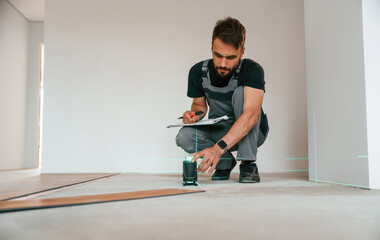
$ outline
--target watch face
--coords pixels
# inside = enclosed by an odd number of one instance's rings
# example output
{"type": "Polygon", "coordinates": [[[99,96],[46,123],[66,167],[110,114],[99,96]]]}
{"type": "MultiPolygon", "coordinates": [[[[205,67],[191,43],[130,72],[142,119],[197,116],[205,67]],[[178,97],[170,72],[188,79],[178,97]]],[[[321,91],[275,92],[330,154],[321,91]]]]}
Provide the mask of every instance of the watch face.
{"type": "Polygon", "coordinates": [[[227,146],[227,144],[222,140],[217,143],[220,148],[224,150],[227,146]]]}

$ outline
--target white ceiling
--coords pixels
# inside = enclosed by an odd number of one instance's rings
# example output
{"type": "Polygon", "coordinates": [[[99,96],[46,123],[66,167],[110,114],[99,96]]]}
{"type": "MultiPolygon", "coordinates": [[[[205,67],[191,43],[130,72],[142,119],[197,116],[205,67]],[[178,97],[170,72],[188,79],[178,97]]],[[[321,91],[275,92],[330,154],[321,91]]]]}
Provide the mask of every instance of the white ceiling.
{"type": "Polygon", "coordinates": [[[45,0],[8,0],[14,7],[30,21],[44,21],[45,15],[45,0]]]}

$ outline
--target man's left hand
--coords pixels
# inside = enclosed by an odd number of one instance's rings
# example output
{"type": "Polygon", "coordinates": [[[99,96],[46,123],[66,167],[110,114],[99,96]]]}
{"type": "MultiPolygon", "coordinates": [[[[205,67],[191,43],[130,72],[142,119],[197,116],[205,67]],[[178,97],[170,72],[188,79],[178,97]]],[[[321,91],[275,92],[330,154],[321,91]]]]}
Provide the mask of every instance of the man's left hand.
{"type": "Polygon", "coordinates": [[[208,173],[210,173],[214,171],[223,153],[223,151],[219,146],[215,145],[213,147],[207,148],[199,152],[194,153],[189,155],[193,156],[192,162],[195,162],[198,158],[202,157],[204,158],[200,164],[197,170],[198,172],[202,172],[203,173],[207,171],[207,169],[209,169],[208,173]]]}

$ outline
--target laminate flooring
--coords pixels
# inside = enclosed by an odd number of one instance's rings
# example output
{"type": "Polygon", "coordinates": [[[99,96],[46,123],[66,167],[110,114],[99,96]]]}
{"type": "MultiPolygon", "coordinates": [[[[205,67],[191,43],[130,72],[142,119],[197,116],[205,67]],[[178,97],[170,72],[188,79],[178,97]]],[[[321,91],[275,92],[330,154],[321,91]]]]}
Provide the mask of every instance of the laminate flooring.
{"type": "Polygon", "coordinates": [[[24,197],[28,195],[46,191],[88,182],[116,175],[115,173],[89,173],[83,174],[79,173],[75,174],[60,173],[56,174],[41,174],[39,169],[26,169],[24,170],[0,171],[0,200],[7,200],[16,198],[20,197],[24,197]]]}
{"type": "Polygon", "coordinates": [[[343,239],[380,240],[380,191],[363,189],[325,183],[309,182],[307,176],[290,173],[261,173],[261,183],[245,184],[238,183],[238,173],[232,173],[230,181],[211,181],[210,174],[199,175],[200,186],[189,186],[183,187],[181,174],[151,174],[125,173],[106,178],[53,193],[39,196],[38,199],[47,199],[102,194],[108,194],[169,188],[196,190],[203,190],[207,192],[196,194],[187,194],[170,197],[153,198],[46,209],[4,213],[0,213],[0,239],[12,240],[35,239],[42,240],[49,239],[95,239],[138,239],[191,240],[196,239],[219,240],[243,239],[298,240],[343,239]]]}

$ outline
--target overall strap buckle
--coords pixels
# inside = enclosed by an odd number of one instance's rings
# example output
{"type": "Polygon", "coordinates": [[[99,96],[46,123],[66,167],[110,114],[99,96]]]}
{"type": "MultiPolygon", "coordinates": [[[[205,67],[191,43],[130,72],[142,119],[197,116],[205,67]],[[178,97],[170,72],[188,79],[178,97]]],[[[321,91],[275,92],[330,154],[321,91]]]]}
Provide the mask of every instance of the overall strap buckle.
{"type": "Polygon", "coordinates": [[[202,78],[205,79],[203,78],[208,78],[208,66],[209,60],[205,60],[203,63],[202,68],[202,78]]]}
{"type": "Polygon", "coordinates": [[[239,64],[237,68],[234,73],[234,77],[233,78],[237,80],[240,72],[241,67],[243,60],[241,60],[240,59],[239,64]]]}

